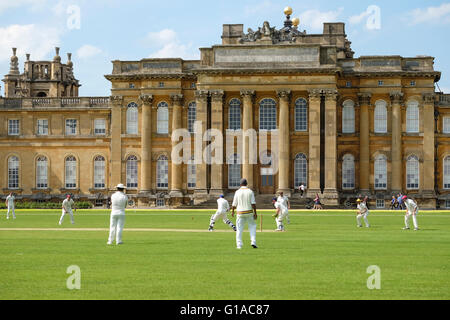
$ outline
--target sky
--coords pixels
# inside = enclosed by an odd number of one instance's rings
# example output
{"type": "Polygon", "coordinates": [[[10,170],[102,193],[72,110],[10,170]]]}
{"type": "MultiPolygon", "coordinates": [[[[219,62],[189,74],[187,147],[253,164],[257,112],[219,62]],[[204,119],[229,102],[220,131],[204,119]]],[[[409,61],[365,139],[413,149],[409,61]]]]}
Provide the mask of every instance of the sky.
{"type": "MultiPolygon", "coordinates": [[[[398,55],[409,57],[424,55],[435,57],[435,69],[443,73],[438,85],[443,92],[450,93],[450,45],[449,37],[450,25],[450,2],[429,0],[336,1],[320,0],[312,1],[288,0],[284,1],[266,0],[195,0],[191,1],[179,0],[154,1],[150,0],[0,0],[0,72],[2,76],[8,73],[12,47],[17,47],[21,72],[26,53],[31,54],[31,60],[52,60],[55,53],[55,47],[61,47],[62,62],[66,62],[68,51],[73,55],[75,77],[81,81],[80,96],[109,96],[111,85],[103,76],[112,73],[112,60],[138,60],[155,57],[178,57],[186,59],[200,59],[199,48],[221,44],[222,24],[244,24],[244,30],[258,28],[266,21],[280,29],[285,19],[283,9],[290,5],[294,11],[292,17],[300,17],[300,29],[310,34],[322,33],[323,22],[346,22],[346,31],[356,57],[367,55],[398,55]]],[[[0,94],[4,95],[2,82],[0,94]]]]}

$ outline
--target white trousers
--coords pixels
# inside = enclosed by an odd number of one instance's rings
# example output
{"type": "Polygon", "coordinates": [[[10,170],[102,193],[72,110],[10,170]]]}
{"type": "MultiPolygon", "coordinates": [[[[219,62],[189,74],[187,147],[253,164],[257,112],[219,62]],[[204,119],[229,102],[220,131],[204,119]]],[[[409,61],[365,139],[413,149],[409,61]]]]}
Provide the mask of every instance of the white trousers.
{"type": "Polygon", "coordinates": [[[284,220],[289,218],[289,213],[287,210],[285,213],[281,213],[275,220],[276,220],[277,229],[280,230],[284,230],[284,226],[283,222],[284,220]]]}
{"type": "Polygon", "coordinates": [[[71,223],[74,224],[74,222],[73,211],[71,210],[68,212],[66,212],[63,208],[61,217],[59,221],[60,226],[63,223],[65,215],[68,214],[70,215],[71,223]]]}
{"type": "Polygon", "coordinates": [[[9,207],[8,205],[7,215],[7,219],[9,219],[9,214],[11,210],[12,214],[12,215],[14,219],[16,218],[15,213],[15,207],[13,206],[9,207]]]}
{"type": "Polygon", "coordinates": [[[226,211],[221,211],[217,210],[215,214],[211,216],[210,222],[211,224],[217,222],[217,220],[222,219],[224,223],[227,223],[228,220],[227,213],[226,211]]]}
{"type": "Polygon", "coordinates": [[[250,233],[251,245],[256,245],[256,234],[257,224],[253,213],[249,213],[251,214],[238,214],[237,217],[236,222],[237,226],[236,239],[236,243],[238,248],[242,248],[243,244],[242,237],[243,232],[246,224],[248,224],[249,231],[250,233]]]}
{"type": "Polygon", "coordinates": [[[417,216],[418,212],[414,215],[411,213],[407,212],[405,216],[405,224],[406,228],[409,228],[409,222],[412,215],[413,224],[415,229],[416,229],[420,228],[418,226],[417,216]]]}
{"type": "Polygon", "coordinates": [[[367,214],[358,214],[357,217],[357,222],[358,226],[362,226],[361,218],[362,219],[363,217],[366,227],[369,227],[370,225],[368,219],[368,217],[369,213],[365,213],[367,214]]]}
{"type": "Polygon", "coordinates": [[[108,243],[111,244],[116,240],[116,244],[121,244],[122,242],[122,235],[124,227],[125,221],[125,215],[111,215],[110,218],[110,230],[109,234],[108,243]]]}

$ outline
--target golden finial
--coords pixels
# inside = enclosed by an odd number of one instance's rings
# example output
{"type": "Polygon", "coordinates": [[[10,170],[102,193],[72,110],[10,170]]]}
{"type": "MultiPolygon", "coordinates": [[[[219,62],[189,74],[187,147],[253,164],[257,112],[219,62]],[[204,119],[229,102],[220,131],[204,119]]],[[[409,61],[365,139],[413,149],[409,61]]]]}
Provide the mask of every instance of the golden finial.
{"type": "Polygon", "coordinates": [[[288,6],[288,8],[287,6],[284,10],[285,15],[289,16],[293,13],[293,9],[292,8],[288,6]]]}
{"type": "Polygon", "coordinates": [[[300,23],[300,19],[299,18],[296,18],[292,19],[292,22],[295,27],[297,27],[300,23]]]}

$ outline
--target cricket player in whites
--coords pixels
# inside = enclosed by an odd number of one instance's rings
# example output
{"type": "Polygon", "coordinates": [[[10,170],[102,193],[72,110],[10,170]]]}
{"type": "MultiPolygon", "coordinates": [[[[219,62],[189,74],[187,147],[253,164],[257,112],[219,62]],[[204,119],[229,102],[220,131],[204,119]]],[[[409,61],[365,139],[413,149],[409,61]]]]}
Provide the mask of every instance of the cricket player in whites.
{"type": "Polygon", "coordinates": [[[279,201],[279,198],[274,198],[273,197],[272,202],[274,206],[277,210],[275,215],[274,215],[277,227],[276,231],[283,232],[285,231],[284,225],[283,223],[284,219],[288,217],[289,214],[288,209],[283,203],[279,201]]]}
{"type": "Polygon", "coordinates": [[[240,183],[240,189],[236,191],[233,201],[232,206],[232,217],[236,216],[235,215],[235,209],[237,212],[237,217],[236,221],[237,227],[236,239],[237,249],[242,249],[243,244],[242,237],[243,231],[246,223],[247,224],[250,232],[251,244],[254,249],[258,248],[256,244],[257,214],[255,197],[253,191],[247,187],[248,183],[246,179],[242,179],[240,183]]]}
{"type": "Polygon", "coordinates": [[[76,210],[76,208],[74,206],[74,202],[71,197],[71,195],[67,195],[65,200],[63,201],[62,206],[62,213],[61,217],[59,221],[59,225],[62,225],[65,215],[68,214],[70,215],[71,222],[72,226],[74,223],[73,210],[77,211],[76,210]],[[74,207],[73,209],[71,208],[74,207]]]}
{"type": "Polygon", "coordinates": [[[406,207],[405,224],[405,228],[402,229],[405,230],[410,230],[409,223],[411,216],[412,216],[415,231],[419,230],[417,219],[418,209],[417,203],[413,200],[408,198],[407,196],[403,196],[403,199],[402,197],[403,202],[406,207]]]}
{"type": "Polygon", "coordinates": [[[228,225],[235,231],[237,231],[237,229],[235,225],[227,218],[227,214],[230,210],[230,209],[228,201],[224,198],[224,195],[220,195],[219,199],[217,201],[218,205],[218,209],[215,214],[211,216],[210,222],[209,231],[214,231],[214,226],[216,221],[220,218],[222,219],[224,223],[228,225]]]}
{"type": "MultiPolygon", "coordinates": [[[[283,205],[289,210],[290,210],[290,202],[288,197],[283,195],[285,194],[282,192],[280,192],[279,195],[278,199],[277,197],[277,202],[281,203],[283,205]]],[[[288,225],[289,223],[290,225],[289,213],[287,213],[285,217],[288,225]]]]}
{"type": "Polygon", "coordinates": [[[358,228],[362,228],[362,224],[361,220],[363,217],[366,227],[370,229],[370,225],[368,219],[369,211],[367,207],[368,196],[363,199],[365,200],[357,199],[357,206],[358,210],[357,217],[357,224],[358,228]]]}
{"type": "Polygon", "coordinates": [[[6,203],[7,209],[7,214],[6,219],[9,219],[9,215],[11,211],[12,213],[13,219],[16,219],[15,212],[15,202],[14,204],[15,198],[13,193],[10,193],[6,198],[5,205],[6,203]]]}
{"type": "Polygon", "coordinates": [[[116,245],[120,245],[123,244],[122,240],[122,236],[125,220],[125,209],[128,203],[128,196],[123,191],[127,188],[122,184],[117,185],[117,191],[111,197],[111,206],[110,227],[110,231],[108,240],[107,245],[112,245],[115,239],[116,241],[116,245]]]}

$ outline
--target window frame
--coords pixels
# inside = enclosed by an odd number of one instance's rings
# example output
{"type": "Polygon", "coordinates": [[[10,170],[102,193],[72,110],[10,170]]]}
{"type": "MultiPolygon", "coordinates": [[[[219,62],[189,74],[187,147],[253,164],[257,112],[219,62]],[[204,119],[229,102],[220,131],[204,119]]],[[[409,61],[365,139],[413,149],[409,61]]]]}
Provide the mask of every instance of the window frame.
{"type": "Polygon", "coordinates": [[[20,132],[21,128],[20,123],[20,119],[16,118],[11,118],[13,119],[8,119],[8,136],[20,136],[20,132]],[[17,124],[13,126],[12,124],[13,122],[17,124]],[[14,132],[13,130],[14,128],[14,132]]]}
{"type": "Polygon", "coordinates": [[[38,156],[35,161],[36,165],[36,189],[40,190],[44,190],[48,189],[48,158],[44,156],[38,156]],[[41,162],[45,162],[45,166],[38,164],[41,162]],[[40,169],[44,169],[44,173],[41,172],[40,169]]]}
{"type": "Polygon", "coordinates": [[[260,101],[259,106],[259,131],[275,131],[277,128],[277,104],[275,100],[271,98],[265,98],[260,101]]]}
{"type": "Polygon", "coordinates": [[[308,101],[304,98],[298,98],[295,102],[294,118],[295,126],[295,131],[298,132],[308,132],[308,101]]]}
{"type": "Polygon", "coordinates": [[[165,135],[169,134],[169,116],[170,118],[169,111],[169,106],[167,102],[163,101],[157,104],[157,134],[160,134],[165,135]],[[162,116],[166,116],[163,119],[162,116]]]}

